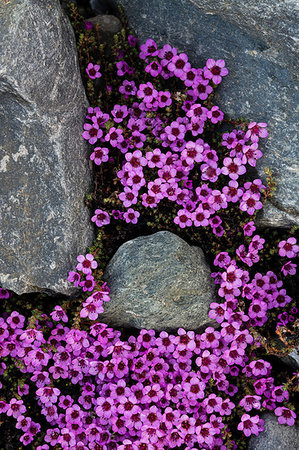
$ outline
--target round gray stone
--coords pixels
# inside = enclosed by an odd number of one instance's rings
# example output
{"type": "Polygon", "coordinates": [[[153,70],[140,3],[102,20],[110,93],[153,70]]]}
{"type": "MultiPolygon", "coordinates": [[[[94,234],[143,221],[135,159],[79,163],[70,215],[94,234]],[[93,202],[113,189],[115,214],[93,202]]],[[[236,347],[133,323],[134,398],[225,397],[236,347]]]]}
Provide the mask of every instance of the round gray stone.
{"type": "Polygon", "coordinates": [[[213,300],[214,288],[214,283],[210,275],[210,271],[200,247],[190,246],[183,240],[170,232],[162,231],[149,236],[139,237],[127,242],[120,247],[109,263],[104,274],[104,278],[110,288],[111,301],[105,304],[105,311],[101,316],[101,320],[113,326],[118,326],[162,330],[174,330],[180,327],[196,330],[213,322],[208,316],[209,306],[213,300]]]}

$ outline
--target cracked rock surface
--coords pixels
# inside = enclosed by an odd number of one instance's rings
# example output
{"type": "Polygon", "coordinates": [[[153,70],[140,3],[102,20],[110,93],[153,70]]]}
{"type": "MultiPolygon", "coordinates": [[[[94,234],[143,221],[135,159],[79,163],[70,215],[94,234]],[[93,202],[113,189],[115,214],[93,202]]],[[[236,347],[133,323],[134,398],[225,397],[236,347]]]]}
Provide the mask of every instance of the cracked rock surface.
{"type": "Polygon", "coordinates": [[[298,124],[298,71],[297,67],[298,53],[298,2],[294,0],[276,1],[266,0],[184,0],[111,0],[111,5],[119,3],[123,6],[131,27],[135,30],[141,43],[152,37],[160,46],[168,43],[178,48],[180,52],[186,53],[194,67],[202,67],[208,58],[225,59],[229,72],[217,90],[216,101],[220,108],[232,118],[243,117],[252,121],[268,123],[269,137],[262,142],[260,147],[264,154],[257,167],[259,177],[265,179],[264,167],[272,168],[278,188],[273,198],[259,219],[261,225],[279,226],[288,226],[299,223],[299,204],[298,200],[299,186],[298,153],[296,132],[298,124]]]}
{"type": "Polygon", "coordinates": [[[0,146],[0,197],[1,207],[0,230],[0,285],[19,294],[47,290],[68,294],[74,291],[66,280],[69,270],[73,270],[77,255],[83,252],[92,241],[93,234],[90,222],[90,214],[84,203],[84,197],[91,187],[91,172],[88,168],[88,154],[86,145],[81,137],[87,102],[78,67],[76,45],[72,28],[58,1],[48,0],[12,0],[0,2],[0,16],[2,43],[0,50],[0,121],[1,125],[0,146]]]}

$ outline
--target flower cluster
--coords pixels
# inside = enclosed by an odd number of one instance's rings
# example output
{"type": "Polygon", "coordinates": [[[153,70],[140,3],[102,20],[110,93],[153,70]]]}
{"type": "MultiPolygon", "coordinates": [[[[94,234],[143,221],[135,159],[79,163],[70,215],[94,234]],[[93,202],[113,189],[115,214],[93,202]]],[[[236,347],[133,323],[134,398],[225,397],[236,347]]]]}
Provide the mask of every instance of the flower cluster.
{"type": "MultiPolygon", "coordinates": [[[[160,50],[152,39],[148,39],[141,47],[139,57],[145,61],[145,73],[151,76],[154,80],[143,83],[138,83],[132,70],[128,70],[128,63],[123,60],[116,63],[118,77],[126,77],[119,88],[119,103],[114,104],[110,112],[104,112],[99,106],[89,108],[83,136],[91,145],[96,145],[90,157],[98,166],[109,161],[109,155],[113,155],[112,159],[122,160],[121,167],[116,173],[123,190],[119,193],[118,197],[124,209],[122,219],[128,222],[136,223],[140,213],[134,209],[140,205],[147,208],[155,208],[164,199],[172,203],[177,212],[174,221],[180,228],[210,226],[214,235],[223,236],[222,218],[218,215],[232,203],[238,203],[240,210],[252,216],[258,210],[262,208],[261,193],[265,187],[259,179],[249,182],[241,183],[241,178],[246,172],[246,166],[255,166],[257,160],[261,158],[262,153],[258,148],[259,139],[267,136],[266,124],[253,122],[245,128],[235,129],[228,133],[223,133],[221,145],[214,149],[202,138],[206,129],[223,121],[223,112],[216,106],[209,103],[209,95],[228,73],[223,60],[209,59],[201,70],[192,68],[185,53],[178,54],[178,49],[167,44],[160,50]],[[171,92],[162,87],[167,79],[172,79],[181,84],[180,91],[171,92]],[[195,171],[199,171],[202,184],[192,184],[190,178],[195,171]],[[169,113],[175,107],[177,112],[175,116],[169,113]],[[219,180],[222,186],[217,186],[219,180]]],[[[109,223],[111,213],[97,209],[92,219],[99,227],[109,223]]]]}
{"type": "MultiPolygon", "coordinates": [[[[187,449],[212,449],[226,446],[226,420],[236,408],[242,408],[244,412],[237,427],[245,436],[256,435],[263,430],[263,422],[256,413],[261,409],[274,410],[281,423],[294,424],[295,413],[281,404],[289,400],[289,393],[281,386],[275,386],[270,364],[262,359],[249,360],[246,353],[254,340],[247,328],[245,316],[236,313],[231,301],[231,308],[227,307],[219,330],[209,326],[202,335],[180,328],[176,335],[162,331],[159,335],[153,330],[141,330],[137,336],[122,340],[120,332],[98,322],[90,326],[89,332],[65,326],[65,313],[61,315],[58,324],[57,306],[43,331],[38,328],[26,328],[25,317],[14,311],[10,316],[0,322],[0,348],[2,357],[10,356],[22,373],[30,377],[30,385],[19,386],[19,397],[0,401],[1,413],[14,418],[18,429],[22,432],[21,441],[25,447],[43,433],[36,450],[45,450],[58,444],[61,448],[80,449],[112,449],[116,448],[157,449],[176,448],[183,445],[187,449]],[[25,404],[27,395],[35,397],[39,409],[48,426],[42,429],[40,423],[33,420],[25,404]],[[254,389],[254,395],[242,395],[238,387],[238,380],[241,373],[250,378],[254,389]],[[66,380],[75,387],[71,394],[65,395],[61,389],[66,380]]],[[[5,374],[6,364],[2,363],[1,375],[5,374]]],[[[234,442],[230,441],[231,448],[237,448],[234,442]]]]}

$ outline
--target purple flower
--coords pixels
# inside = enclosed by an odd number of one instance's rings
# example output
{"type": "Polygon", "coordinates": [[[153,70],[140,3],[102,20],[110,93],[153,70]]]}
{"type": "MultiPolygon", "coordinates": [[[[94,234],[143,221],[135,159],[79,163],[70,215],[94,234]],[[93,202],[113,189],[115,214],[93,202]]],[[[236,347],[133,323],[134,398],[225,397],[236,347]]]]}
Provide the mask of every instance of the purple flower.
{"type": "Polygon", "coordinates": [[[25,405],[23,404],[23,400],[17,400],[16,398],[12,398],[9,403],[8,406],[8,408],[6,412],[7,416],[11,416],[16,419],[24,413],[25,413],[26,409],[25,405]]]}
{"type": "Polygon", "coordinates": [[[292,411],[289,409],[285,407],[279,407],[275,409],[275,415],[278,416],[278,422],[281,424],[286,424],[290,426],[294,425],[296,417],[296,414],[292,411]]]}
{"type": "Polygon", "coordinates": [[[244,236],[252,236],[253,232],[257,229],[256,228],[253,221],[251,221],[247,223],[243,226],[243,230],[244,236]]]}
{"type": "Polygon", "coordinates": [[[55,305],[54,311],[50,313],[50,315],[54,321],[59,321],[61,320],[66,323],[67,321],[68,323],[68,318],[64,310],[58,305],[56,307],[55,305]]]}
{"type": "Polygon", "coordinates": [[[213,106],[210,111],[207,112],[207,116],[211,121],[214,125],[215,124],[223,120],[224,114],[222,111],[220,111],[218,106],[213,106]]]}
{"type": "Polygon", "coordinates": [[[29,386],[28,384],[24,384],[23,386],[18,385],[18,393],[20,396],[27,395],[28,395],[29,391],[29,386]]]}
{"type": "Polygon", "coordinates": [[[165,44],[161,50],[159,50],[158,55],[161,60],[162,65],[168,64],[173,57],[173,56],[177,55],[177,50],[175,47],[171,47],[169,44],[165,44]]]}
{"type": "Polygon", "coordinates": [[[131,164],[125,167],[127,167],[135,169],[140,168],[142,167],[140,166],[146,166],[148,162],[146,158],[144,157],[143,156],[141,150],[135,150],[133,153],[129,152],[128,151],[125,155],[126,162],[127,161],[131,164]]]}
{"type": "Polygon", "coordinates": [[[85,21],[85,22],[84,26],[85,24],[85,29],[90,30],[93,28],[93,23],[89,21],[85,21]]]}
{"type": "Polygon", "coordinates": [[[34,437],[32,434],[26,433],[25,434],[21,436],[20,441],[24,446],[28,445],[33,441],[34,437]]]}
{"type": "Polygon", "coordinates": [[[253,122],[248,125],[248,130],[246,134],[246,138],[251,138],[251,141],[254,142],[258,142],[259,138],[259,137],[264,138],[268,136],[268,133],[266,129],[267,125],[267,123],[259,123],[253,122]]]}
{"type": "Polygon", "coordinates": [[[62,428],[60,432],[61,433],[58,439],[57,443],[61,445],[62,448],[68,448],[74,446],[75,446],[76,442],[75,434],[72,432],[67,428],[62,428]]]}
{"type": "Polygon", "coordinates": [[[186,145],[186,146],[181,153],[181,160],[186,162],[188,165],[192,165],[195,162],[200,162],[204,159],[202,154],[204,149],[203,146],[197,144],[191,141],[188,141],[186,145]]]}
{"type": "Polygon", "coordinates": [[[109,131],[105,137],[105,139],[108,143],[108,140],[113,147],[117,147],[124,139],[123,134],[123,130],[119,128],[111,127],[109,130],[109,131]]]}
{"type": "Polygon", "coordinates": [[[241,201],[240,202],[240,208],[241,210],[246,212],[250,215],[254,215],[255,211],[261,209],[263,206],[261,202],[259,201],[260,197],[259,194],[252,194],[251,192],[247,191],[243,194],[241,201]]]}
{"type": "Polygon", "coordinates": [[[122,220],[123,219],[123,215],[124,213],[118,210],[112,210],[112,212],[111,212],[114,219],[118,220],[122,220]]]}
{"type": "Polygon", "coordinates": [[[94,213],[96,214],[92,217],[91,221],[95,222],[98,227],[100,227],[104,225],[108,225],[110,222],[110,218],[108,213],[100,209],[96,209],[94,213]]]}
{"type": "Polygon", "coordinates": [[[210,213],[210,212],[202,208],[202,205],[200,205],[194,210],[196,211],[192,212],[191,218],[193,222],[194,226],[198,227],[201,226],[208,226],[209,222],[208,217],[209,219],[210,213]]]}
{"type": "Polygon", "coordinates": [[[17,429],[21,429],[23,432],[27,432],[29,429],[32,422],[32,420],[30,417],[26,417],[22,415],[20,415],[19,417],[18,415],[16,427],[17,429]]]}
{"type": "Polygon", "coordinates": [[[82,287],[83,291],[83,292],[90,291],[90,292],[94,290],[95,284],[94,277],[91,275],[87,275],[85,279],[78,284],[82,287]]]}
{"type": "Polygon", "coordinates": [[[124,207],[127,208],[131,206],[132,204],[136,204],[137,203],[137,199],[138,193],[130,188],[126,186],[124,189],[124,192],[122,192],[119,194],[119,198],[123,203],[124,207]]]}
{"type": "Polygon", "coordinates": [[[266,375],[267,377],[268,372],[271,368],[271,364],[266,361],[262,360],[258,360],[254,361],[251,361],[249,365],[250,369],[251,369],[254,376],[262,376],[266,375]]]}
{"type": "Polygon", "coordinates": [[[225,61],[221,59],[216,61],[212,59],[208,59],[204,68],[204,77],[213,81],[213,83],[217,85],[221,83],[222,79],[222,77],[227,75],[229,71],[225,67],[225,61]]]}
{"type": "Polygon", "coordinates": [[[7,290],[0,287],[0,299],[8,299],[11,295],[11,293],[7,290]]]}
{"type": "Polygon", "coordinates": [[[117,71],[117,76],[121,76],[125,75],[128,71],[129,67],[127,63],[124,61],[119,61],[116,63],[117,71]]]}
{"type": "Polygon", "coordinates": [[[221,169],[218,167],[217,162],[213,161],[211,161],[207,164],[203,164],[200,166],[200,170],[202,171],[201,179],[204,180],[208,180],[213,183],[217,181],[218,177],[221,173],[221,169]]]}
{"type": "Polygon", "coordinates": [[[258,148],[258,144],[256,143],[254,143],[249,146],[245,146],[243,147],[243,151],[245,159],[244,163],[248,162],[248,164],[255,168],[256,164],[256,161],[262,157],[262,153],[258,148]]]}
{"type": "Polygon", "coordinates": [[[142,169],[142,167],[139,167],[135,169],[131,168],[133,169],[129,172],[128,180],[127,178],[127,184],[128,186],[132,186],[132,190],[139,191],[140,188],[146,184],[146,183],[142,169]]]}
{"type": "Polygon", "coordinates": [[[290,237],[287,241],[283,240],[284,241],[279,242],[279,254],[281,257],[285,257],[292,258],[296,257],[296,256],[299,251],[299,246],[295,244],[298,243],[294,237],[290,237]]]}
{"type": "Polygon", "coordinates": [[[111,112],[114,117],[114,122],[119,123],[123,121],[126,116],[127,118],[128,112],[128,110],[126,105],[122,105],[116,104],[112,110],[111,112]]]}
{"type": "Polygon", "coordinates": [[[244,191],[241,187],[240,189],[238,182],[235,180],[230,180],[228,184],[228,186],[224,186],[222,190],[223,194],[226,196],[227,202],[231,202],[236,203],[242,196],[244,191]]]}
{"type": "Polygon", "coordinates": [[[230,149],[233,148],[232,145],[236,139],[236,131],[234,130],[230,133],[224,133],[222,136],[223,139],[222,144],[224,146],[228,148],[226,149],[230,149]]]}
{"type": "Polygon", "coordinates": [[[158,53],[157,49],[157,45],[155,41],[151,39],[148,39],[144,45],[143,43],[140,47],[141,53],[140,51],[139,57],[142,59],[146,60],[148,57],[149,56],[156,56],[158,53]]]}
{"type": "Polygon", "coordinates": [[[39,398],[42,403],[46,404],[50,402],[51,403],[56,403],[58,398],[60,394],[60,390],[56,388],[52,388],[51,386],[44,386],[46,387],[39,388],[36,392],[36,394],[39,398]]]}
{"type": "Polygon", "coordinates": [[[190,87],[196,87],[196,86],[198,82],[198,72],[197,70],[190,67],[189,69],[187,68],[185,68],[185,73],[184,82],[185,86],[190,87]]]}
{"type": "Polygon", "coordinates": [[[94,257],[93,255],[88,253],[86,256],[82,255],[79,255],[77,258],[79,264],[77,264],[76,269],[79,271],[81,271],[85,274],[91,274],[93,269],[97,268],[98,264],[97,263],[94,259],[94,257]]]}
{"type": "Polygon", "coordinates": [[[217,266],[222,267],[220,268],[226,267],[230,264],[231,260],[231,259],[227,252],[219,252],[214,260],[214,265],[217,266]]]}
{"type": "Polygon", "coordinates": [[[124,214],[124,218],[126,222],[127,223],[131,223],[136,224],[140,215],[141,214],[137,211],[135,211],[131,208],[129,208],[124,214]]]}
{"type": "Polygon", "coordinates": [[[252,239],[249,245],[249,252],[254,252],[263,249],[263,244],[265,243],[265,239],[261,238],[260,237],[259,235],[255,235],[252,239]]]}
{"type": "Polygon", "coordinates": [[[213,437],[216,433],[216,431],[211,424],[212,423],[205,423],[202,425],[200,425],[196,427],[196,431],[197,441],[199,444],[207,444],[207,446],[211,448],[214,440],[214,437],[213,437]]]}
{"type": "Polygon", "coordinates": [[[242,285],[242,280],[241,278],[243,274],[243,271],[234,265],[232,264],[227,267],[226,271],[222,275],[223,282],[221,285],[223,288],[224,286],[229,289],[235,287],[243,286],[242,285]]]}
{"type": "MultiPolygon", "coordinates": [[[[211,193],[208,199],[208,203],[211,207],[213,211],[217,211],[221,209],[221,208],[225,209],[227,207],[227,203],[225,195],[220,191],[215,189],[211,193]]],[[[215,227],[219,225],[222,221],[218,219],[216,220],[218,221],[213,224],[215,227]]]]}
{"type": "Polygon", "coordinates": [[[280,290],[273,293],[273,307],[277,308],[279,307],[283,307],[285,306],[292,301],[291,296],[290,298],[287,294],[286,296],[286,292],[285,288],[280,290]]]}
{"type": "Polygon", "coordinates": [[[88,141],[92,145],[96,143],[98,139],[100,139],[103,135],[103,131],[99,128],[98,124],[93,122],[93,124],[91,124],[85,123],[83,127],[85,131],[83,132],[82,137],[88,141]]]}
{"type": "Polygon", "coordinates": [[[190,109],[187,113],[186,116],[191,118],[203,121],[205,121],[207,118],[208,109],[207,108],[202,106],[200,103],[195,103],[197,104],[193,104],[190,109]]]}
{"type": "Polygon", "coordinates": [[[137,42],[137,38],[136,37],[132,35],[128,35],[128,41],[129,45],[134,47],[135,46],[137,42]]]}
{"type": "Polygon", "coordinates": [[[276,402],[280,402],[288,401],[289,399],[289,394],[287,390],[286,389],[285,391],[283,386],[278,386],[276,387],[275,387],[272,393],[272,397],[276,402]]]}
{"type": "Polygon", "coordinates": [[[143,100],[146,104],[151,102],[158,97],[158,92],[154,87],[152,83],[148,82],[145,84],[140,84],[137,92],[137,96],[143,100]]]}
{"type": "Polygon", "coordinates": [[[14,330],[19,328],[23,328],[24,323],[25,321],[25,317],[17,312],[18,311],[13,311],[10,316],[6,319],[8,325],[14,330]]]}
{"type": "Polygon", "coordinates": [[[89,78],[94,79],[99,78],[103,75],[98,71],[100,70],[100,66],[99,65],[95,65],[91,63],[89,63],[86,69],[87,75],[88,73],[89,78]]]}
{"type": "Polygon", "coordinates": [[[145,71],[151,75],[151,76],[156,77],[161,73],[162,69],[161,65],[156,61],[153,61],[145,67],[145,71]]]}
{"type": "Polygon", "coordinates": [[[69,282],[74,283],[74,286],[77,287],[79,286],[80,278],[81,280],[81,275],[79,273],[72,271],[70,271],[67,280],[69,282]]]}
{"type": "Polygon", "coordinates": [[[158,106],[161,108],[163,108],[171,105],[172,104],[171,93],[168,91],[159,91],[158,94],[158,106]]]}
{"type": "Polygon", "coordinates": [[[260,427],[260,419],[258,415],[252,417],[248,414],[243,414],[242,418],[241,416],[241,421],[238,425],[238,430],[243,431],[246,437],[250,436],[252,434],[258,435],[260,431],[262,431],[263,430],[262,423],[260,427]]]}
{"type": "Polygon", "coordinates": [[[152,151],[146,153],[146,158],[148,161],[148,167],[151,168],[157,167],[162,168],[164,164],[163,157],[162,159],[162,154],[160,149],[157,148],[152,151]]]}
{"type": "Polygon", "coordinates": [[[246,169],[244,165],[242,165],[242,161],[238,158],[234,158],[234,159],[227,157],[226,159],[225,157],[223,162],[224,166],[221,170],[224,175],[228,175],[232,180],[236,180],[238,177],[246,172],[246,169]]]}
{"type": "Polygon", "coordinates": [[[136,95],[137,89],[135,82],[133,81],[124,80],[122,84],[119,89],[119,92],[125,95],[126,98],[131,95],[136,95]]]}
{"type": "Polygon", "coordinates": [[[174,55],[171,60],[168,64],[168,67],[167,65],[169,71],[174,73],[175,76],[179,78],[184,79],[185,71],[187,67],[188,70],[190,66],[187,66],[188,58],[186,54],[182,53],[179,55],[174,55]]]}
{"type": "Polygon", "coordinates": [[[101,165],[103,161],[104,162],[107,162],[109,159],[109,152],[108,148],[104,147],[96,147],[93,152],[90,156],[90,159],[93,160],[96,165],[101,165]]]}
{"type": "Polygon", "coordinates": [[[259,300],[254,300],[249,307],[248,313],[250,317],[250,318],[255,319],[258,317],[258,318],[262,318],[266,316],[267,308],[268,310],[267,304],[266,302],[259,300]]]}
{"type": "Polygon", "coordinates": [[[284,264],[281,270],[282,271],[284,276],[291,275],[295,275],[296,273],[296,269],[297,265],[292,263],[290,262],[292,261],[288,261],[288,262],[284,264]]]}
{"type": "Polygon", "coordinates": [[[180,209],[177,214],[177,215],[174,220],[174,224],[175,223],[180,226],[180,228],[190,227],[192,224],[192,213],[184,209],[180,209]]]}
{"type": "Polygon", "coordinates": [[[189,92],[193,94],[191,95],[195,95],[196,99],[198,98],[203,101],[207,99],[209,94],[212,93],[213,89],[208,83],[210,82],[207,80],[201,80],[200,84],[192,91],[189,92]]]}
{"type": "Polygon", "coordinates": [[[58,428],[52,428],[47,430],[46,435],[44,439],[47,442],[53,447],[58,443],[58,440],[60,436],[60,429],[58,428]]]}

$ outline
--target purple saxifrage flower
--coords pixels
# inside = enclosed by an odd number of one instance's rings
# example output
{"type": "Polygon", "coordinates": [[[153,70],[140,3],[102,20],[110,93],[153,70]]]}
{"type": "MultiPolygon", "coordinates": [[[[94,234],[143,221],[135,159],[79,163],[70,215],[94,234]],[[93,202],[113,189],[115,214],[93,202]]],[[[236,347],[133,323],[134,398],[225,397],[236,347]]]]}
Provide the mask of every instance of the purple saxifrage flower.
{"type": "Polygon", "coordinates": [[[213,83],[217,85],[221,83],[222,79],[222,77],[227,75],[228,74],[228,70],[225,66],[225,61],[221,59],[216,61],[212,59],[208,59],[206,63],[206,65],[204,69],[204,76],[206,79],[210,79],[214,82],[213,83]]]}
{"type": "Polygon", "coordinates": [[[77,258],[78,262],[79,262],[76,267],[77,271],[81,271],[85,274],[91,274],[93,269],[96,269],[98,265],[96,261],[94,260],[94,256],[91,254],[86,254],[86,256],[82,255],[79,255],[77,258]]]}
{"type": "Polygon", "coordinates": [[[96,223],[95,224],[99,227],[100,227],[104,225],[108,225],[110,222],[110,218],[108,213],[100,209],[96,209],[95,211],[95,215],[92,217],[91,221],[96,223]]]}
{"type": "Polygon", "coordinates": [[[294,425],[296,417],[296,414],[292,411],[289,409],[285,407],[279,407],[275,409],[275,415],[278,416],[278,422],[281,424],[286,424],[290,426],[294,425]]]}
{"type": "Polygon", "coordinates": [[[292,258],[296,257],[296,256],[299,251],[299,246],[295,244],[298,243],[294,237],[291,237],[286,240],[288,241],[282,240],[284,241],[279,242],[279,254],[281,257],[285,257],[292,258]]]}
{"type": "Polygon", "coordinates": [[[86,69],[87,75],[88,73],[89,78],[94,79],[99,78],[103,75],[98,71],[100,70],[100,66],[99,65],[95,65],[91,63],[89,63],[86,69]]]}

